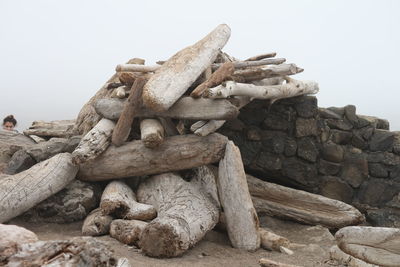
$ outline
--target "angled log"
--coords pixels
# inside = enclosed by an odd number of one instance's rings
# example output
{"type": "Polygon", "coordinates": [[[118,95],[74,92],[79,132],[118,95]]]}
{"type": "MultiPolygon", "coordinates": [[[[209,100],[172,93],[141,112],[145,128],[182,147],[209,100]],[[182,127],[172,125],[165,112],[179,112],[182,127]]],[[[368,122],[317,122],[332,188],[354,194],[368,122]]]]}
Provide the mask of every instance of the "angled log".
{"type": "Polygon", "coordinates": [[[229,39],[230,35],[230,28],[224,24],[219,26],[197,43],[182,50],[177,53],[161,66],[149,80],[143,90],[143,100],[145,105],[150,109],[160,112],[168,110],[185,92],[190,86],[206,69],[216,58],[219,52],[229,39]]]}
{"type": "Polygon", "coordinates": [[[176,126],[172,120],[171,118],[158,117],[158,119],[162,125],[165,131],[166,136],[170,136],[179,135],[178,131],[177,130],[176,126]]]}
{"type": "Polygon", "coordinates": [[[260,266],[263,267],[302,267],[298,265],[287,264],[279,262],[278,262],[264,258],[261,258],[259,261],[260,266]]]}
{"type": "Polygon", "coordinates": [[[112,132],[115,126],[114,122],[108,119],[102,118],[82,139],[77,147],[72,153],[73,159],[74,164],[81,164],[86,161],[91,160],[95,158],[108,148],[109,144],[110,146],[112,132]]]}
{"type": "Polygon", "coordinates": [[[82,235],[89,236],[96,236],[105,235],[109,233],[110,229],[110,225],[113,219],[111,216],[102,214],[102,212],[100,208],[96,208],[98,209],[93,210],[85,219],[82,226],[82,235]]]}
{"type": "Polygon", "coordinates": [[[66,186],[74,179],[79,168],[71,163],[72,158],[69,153],[61,153],[47,160],[37,164],[27,170],[14,175],[7,176],[7,177],[0,180],[0,223],[5,222],[21,214],[62,189],[66,186]]]}
{"type": "Polygon", "coordinates": [[[159,146],[164,140],[164,136],[165,136],[163,127],[159,120],[155,119],[142,119],[140,123],[141,139],[146,147],[151,148],[153,148],[159,146]]]}
{"type": "Polygon", "coordinates": [[[223,64],[213,73],[211,75],[206,81],[202,83],[198,86],[191,92],[190,96],[196,98],[201,97],[204,92],[209,88],[214,87],[222,83],[223,82],[233,74],[235,69],[234,64],[231,62],[227,62],[223,64]]]}
{"type": "Polygon", "coordinates": [[[48,122],[42,121],[34,121],[30,127],[22,132],[26,135],[36,135],[42,137],[56,137],[67,138],[73,135],[73,129],[75,122],[75,120],[59,120],[57,121],[52,121],[48,122]]]}
{"type": "MultiPolygon", "coordinates": [[[[203,98],[195,99],[191,97],[182,97],[168,110],[164,112],[156,112],[143,108],[138,111],[137,117],[162,117],[178,119],[198,120],[223,119],[227,120],[235,118],[239,113],[238,108],[225,99],[207,99],[203,98]]],[[[117,120],[120,116],[125,102],[114,99],[102,99],[97,101],[95,108],[100,115],[111,120],[117,120]]]]}
{"type": "Polygon", "coordinates": [[[350,227],[345,227],[339,230],[335,235],[339,248],[346,253],[362,260],[368,263],[375,264],[381,266],[397,266],[400,262],[400,229],[396,228],[377,227],[357,226],[348,226],[350,227]]]}
{"type": "Polygon", "coordinates": [[[154,257],[174,257],[182,254],[202,239],[206,233],[214,227],[218,221],[219,215],[219,209],[211,199],[195,183],[187,182],[177,175],[172,173],[164,173],[150,178],[141,183],[137,192],[138,198],[141,201],[155,206],[158,213],[158,217],[149,223],[142,232],[139,245],[145,254],[154,257]]]}
{"type": "Polygon", "coordinates": [[[241,83],[246,83],[255,81],[267,78],[272,78],[272,77],[292,75],[299,73],[303,71],[303,69],[298,67],[294,64],[282,64],[278,65],[273,65],[260,68],[252,68],[241,70],[236,70],[232,76],[232,80],[241,83]]]}
{"type": "Polygon", "coordinates": [[[140,64],[119,64],[118,66],[117,64],[116,71],[119,72],[154,72],[161,67],[160,66],[160,65],[147,66],[140,64]]]}
{"type": "Polygon", "coordinates": [[[212,163],[218,162],[223,154],[227,138],[219,134],[215,133],[205,137],[200,137],[193,135],[173,136],[168,138],[158,147],[153,149],[145,148],[143,141],[132,141],[120,147],[110,146],[107,150],[94,160],[81,165],[78,175],[79,179],[90,181],[97,181],[135,176],[149,175],[166,172],[193,168],[212,163]]]}
{"type": "Polygon", "coordinates": [[[128,138],[134,117],[137,117],[138,111],[142,106],[142,91],[143,87],[146,82],[143,78],[137,78],[131,88],[131,92],[126,102],[116,125],[112,134],[111,140],[114,145],[119,146],[123,144],[128,138]]]}
{"type": "Polygon", "coordinates": [[[121,219],[125,219],[132,220],[130,219],[143,220],[150,220],[156,217],[156,211],[153,206],[137,202],[135,194],[131,188],[123,181],[119,180],[110,182],[106,187],[102,195],[100,203],[100,208],[103,214],[110,215],[121,219]]]}
{"type": "Polygon", "coordinates": [[[286,248],[290,246],[290,241],[286,238],[278,235],[263,228],[260,228],[259,231],[260,233],[261,247],[265,249],[277,251],[281,251],[281,248],[284,247],[286,248]]]}
{"type": "MultiPolygon", "coordinates": [[[[272,65],[276,65],[284,63],[287,60],[283,58],[271,58],[273,59],[268,59],[253,61],[237,61],[231,62],[234,64],[234,68],[237,69],[253,67],[259,66],[272,65]]],[[[212,68],[214,71],[218,69],[219,67],[223,65],[223,63],[214,63],[213,65],[212,63],[212,68]]]]}
{"type": "Polygon", "coordinates": [[[246,180],[246,177],[239,149],[234,145],[232,141],[229,141],[226,146],[224,158],[220,160],[218,175],[218,191],[221,203],[225,213],[228,235],[233,247],[246,250],[253,251],[260,247],[260,243],[259,224],[258,217],[253,205],[246,180]]]}
{"type": "Polygon", "coordinates": [[[270,52],[272,53],[267,53],[254,56],[247,59],[244,61],[254,61],[261,60],[267,58],[275,57],[277,53],[275,52],[270,52]]]}
{"type": "Polygon", "coordinates": [[[118,219],[113,221],[112,221],[110,229],[110,236],[125,244],[130,245],[134,245],[138,247],[139,247],[139,243],[140,237],[143,231],[148,224],[148,223],[143,221],[137,220],[126,220],[118,219]]]}
{"type": "Polygon", "coordinates": [[[349,225],[355,225],[361,223],[365,220],[364,216],[355,208],[347,204],[340,201],[331,199],[318,195],[266,182],[251,176],[247,174],[247,181],[254,205],[258,213],[263,213],[285,219],[294,220],[303,223],[314,225],[321,225],[333,229],[337,229],[349,225]]]}
{"type": "Polygon", "coordinates": [[[331,247],[329,251],[331,259],[336,261],[340,264],[351,267],[379,267],[378,265],[366,263],[366,262],[347,254],[341,250],[340,249],[337,245],[331,247]]]}

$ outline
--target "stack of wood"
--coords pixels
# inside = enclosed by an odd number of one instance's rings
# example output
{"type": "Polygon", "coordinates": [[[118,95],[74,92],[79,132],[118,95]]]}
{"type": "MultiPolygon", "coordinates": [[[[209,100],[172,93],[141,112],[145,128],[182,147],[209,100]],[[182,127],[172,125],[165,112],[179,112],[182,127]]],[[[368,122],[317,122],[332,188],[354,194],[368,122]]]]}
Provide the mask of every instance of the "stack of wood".
{"type": "Polygon", "coordinates": [[[75,177],[87,181],[110,181],[103,193],[99,209],[94,210],[85,220],[82,231],[86,235],[96,235],[109,234],[124,243],[139,246],[146,255],[157,257],[172,257],[180,255],[200,241],[204,235],[219,223],[224,225],[233,247],[253,251],[261,246],[268,249],[291,253],[289,240],[260,228],[257,212],[313,224],[321,224],[332,229],[361,223],[364,219],[360,212],[345,203],[309,193],[265,182],[245,174],[239,149],[223,135],[215,132],[228,120],[234,119],[239,113],[239,109],[254,99],[264,99],[273,102],[280,99],[318,92],[318,84],[312,81],[299,81],[289,77],[304,70],[293,64],[286,64],[284,58],[275,58],[276,53],[269,53],[242,60],[238,60],[221,51],[231,35],[228,25],[220,25],[195,44],[180,51],[166,61],[153,66],[144,66],[144,60],[136,58],[117,66],[116,72],[82,109],[70,134],[82,134],[82,140],[72,154],[64,153],[44,161],[21,173],[8,176],[0,180],[0,222],[6,221],[20,214],[62,188],[75,177]],[[21,187],[21,179],[34,183],[33,192],[21,187]],[[133,187],[131,180],[136,180],[133,187]]]}

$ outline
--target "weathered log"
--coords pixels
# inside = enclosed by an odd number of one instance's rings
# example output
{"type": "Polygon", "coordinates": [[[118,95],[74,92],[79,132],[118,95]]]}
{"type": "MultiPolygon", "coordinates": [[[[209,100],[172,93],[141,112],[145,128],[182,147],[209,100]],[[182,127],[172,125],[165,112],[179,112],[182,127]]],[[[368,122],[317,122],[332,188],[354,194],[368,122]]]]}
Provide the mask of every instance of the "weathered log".
{"type": "Polygon", "coordinates": [[[168,110],[184,93],[190,86],[200,75],[216,58],[220,50],[226,43],[230,36],[230,28],[224,24],[219,26],[197,43],[182,50],[177,53],[161,66],[149,80],[145,86],[143,92],[143,100],[145,105],[151,109],[160,112],[168,110]]]}
{"type": "Polygon", "coordinates": [[[22,132],[26,135],[36,135],[42,137],[62,137],[67,138],[73,135],[73,129],[75,122],[75,120],[60,120],[58,121],[52,121],[48,122],[40,121],[34,121],[30,127],[26,130],[22,132]]]}
{"type": "Polygon", "coordinates": [[[141,139],[146,147],[151,148],[153,148],[159,146],[164,140],[164,129],[161,123],[156,119],[142,119],[140,123],[141,139]]]}
{"type": "Polygon", "coordinates": [[[221,206],[219,199],[217,186],[216,181],[217,177],[217,173],[213,170],[214,166],[203,166],[193,169],[194,173],[193,177],[191,179],[191,183],[197,185],[200,190],[211,198],[216,205],[220,210],[221,206]]]}
{"type": "Polygon", "coordinates": [[[28,243],[32,243],[38,241],[36,234],[22,227],[14,225],[10,225],[0,224],[0,265],[3,266],[4,260],[8,257],[16,253],[18,249],[18,246],[28,243]]]}
{"type": "Polygon", "coordinates": [[[73,180],[79,168],[71,163],[71,155],[68,153],[61,153],[47,160],[37,164],[27,170],[17,174],[9,176],[0,180],[0,223],[5,222],[21,214],[47,198],[61,190],[73,180]]]}
{"type": "Polygon", "coordinates": [[[380,267],[377,265],[367,263],[344,252],[336,245],[331,247],[329,251],[331,259],[336,261],[340,264],[342,264],[349,267],[380,267]]]}
{"type": "Polygon", "coordinates": [[[3,172],[7,174],[12,175],[28,169],[37,163],[37,161],[32,158],[24,149],[20,149],[13,154],[11,158],[3,172]]]}
{"type": "MultiPolygon", "coordinates": [[[[122,99],[126,97],[127,93],[126,94],[127,88],[126,90],[127,86],[121,86],[116,88],[115,88],[110,96],[112,98],[117,98],[122,99]]],[[[128,90],[129,92],[129,89],[128,90]]]]}
{"type": "Polygon", "coordinates": [[[172,136],[177,135],[179,134],[177,130],[176,126],[172,120],[171,118],[158,117],[158,119],[162,125],[165,131],[166,136],[172,136]]]}
{"type": "Polygon", "coordinates": [[[5,259],[5,266],[16,266],[20,267],[25,266],[111,266],[116,266],[117,259],[113,257],[113,254],[106,244],[92,237],[78,237],[68,240],[44,241],[40,241],[23,245],[19,247],[19,251],[13,255],[5,259]]]}
{"type": "Polygon", "coordinates": [[[365,220],[364,216],[355,208],[347,204],[340,201],[331,199],[318,195],[266,182],[251,176],[247,174],[247,181],[254,205],[258,213],[265,213],[271,216],[275,216],[280,218],[293,220],[307,224],[320,225],[333,229],[340,228],[349,225],[359,224],[365,220]]]}
{"type": "Polygon", "coordinates": [[[201,97],[202,94],[209,88],[214,87],[222,83],[223,82],[233,74],[235,69],[234,64],[231,62],[227,62],[223,64],[222,64],[207,80],[199,85],[191,92],[190,96],[196,98],[201,97]]]}
{"type": "MultiPolygon", "coordinates": [[[[239,114],[238,109],[228,101],[224,99],[204,99],[206,98],[194,99],[191,97],[182,97],[168,110],[164,112],[154,112],[144,108],[138,111],[137,117],[165,117],[177,119],[181,119],[198,120],[202,119],[206,120],[215,119],[233,119],[239,114]]],[[[124,105],[124,101],[113,99],[102,99],[96,102],[95,108],[98,113],[102,116],[109,119],[114,120],[118,119],[120,116],[124,105]]]]}
{"type": "Polygon", "coordinates": [[[137,202],[135,194],[131,188],[124,182],[119,180],[120,181],[113,181],[108,184],[103,193],[101,198],[100,207],[103,213],[107,215],[111,215],[117,218],[123,219],[134,220],[132,219],[141,220],[151,220],[157,216],[156,210],[153,206],[137,202]]]}
{"type": "Polygon", "coordinates": [[[89,236],[96,236],[105,235],[109,233],[110,231],[110,225],[113,219],[111,216],[102,214],[102,210],[100,208],[96,208],[98,209],[93,210],[86,218],[83,223],[82,228],[82,235],[89,236]]]}
{"type": "Polygon", "coordinates": [[[298,265],[285,264],[285,263],[278,262],[264,258],[261,258],[259,261],[260,266],[263,267],[302,267],[298,265]]]}
{"type": "Polygon", "coordinates": [[[86,161],[91,160],[95,158],[100,154],[107,149],[110,144],[112,132],[116,124],[111,120],[104,118],[102,118],[82,139],[76,149],[72,152],[73,159],[72,159],[75,164],[81,164],[86,161]]]}
{"type": "Polygon", "coordinates": [[[157,257],[174,257],[180,255],[193,246],[204,237],[205,234],[215,226],[218,221],[219,213],[219,209],[215,204],[198,186],[198,184],[187,182],[177,175],[172,173],[165,173],[150,178],[141,183],[137,192],[139,200],[145,203],[151,204],[155,206],[158,213],[158,217],[148,224],[143,231],[140,240],[139,244],[143,252],[147,255],[157,257]]]}
{"type": "Polygon", "coordinates": [[[228,235],[232,244],[236,248],[253,251],[259,248],[260,246],[259,224],[258,217],[253,205],[246,180],[246,178],[239,148],[235,146],[233,142],[229,141],[226,146],[225,154],[219,163],[218,180],[218,191],[222,207],[223,207],[226,219],[228,235]]]}
{"type": "Polygon", "coordinates": [[[29,147],[24,150],[33,158],[36,162],[40,162],[60,153],[67,152],[71,153],[76,148],[79,143],[81,139],[78,135],[67,139],[65,138],[59,138],[55,137],[50,139],[47,141],[36,144],[29,147]]]}
{"type": "Polygon", "coordinates": [[[112,134],[111,140],[114,145],[119,146],[123,144],[128,138],[134,117],[137,117],[138,111],[142,106],[142,89],[146,82],[143,78],[137,78],[131,88],[131,92],[126,102],[116,125],[112,134]]]}
{"type": "Polygon", "coordinates": [[[258,86],[251,84],[238,83],[231,81],[229,81],[222,85],[208,89],[207,96],[211,98],[226,98],[230,96],[248,96],[252,99],[268,99],[275,100],[297,96],[307,94],[316,94],[319,90],[318,84],[313,81],[300,81],[287,77],[287,83],[280,85],[262,86],[258,86]]]}
{"type": "Polygon", "coordinates": [[[246,83],[259,80],[266,78],[270,78],[280,76],[294,75],[303,71],[303,69],[298,67],[294,64],[282,64],[278,65],[274,65],[268,66],[261,68],[252,68],[241,70],[236,70],[232,76],[233,81],[242,83],[246,83]]]}
{"type": "Polygon", "coordinates": [[[396,228],[375,227],[359,226],[351,226],[340,229],[335,235],[339,248],[346,253],[369,263],[381,266],[399,266],[400,260],[400,229],[396,228]]]}
{"type": "Polygon", "coordinates": [[[135,80],[139,78],[145,79],[146,81],[150,79],[150,77],[154,74],[150,73],[146,73],[130,72],[118,72],[117,75],[118,75],[118,79],[122,82],[123,85],[130,87],[134,84],[135,80]]]}
{"type": "Polygon", "coordinates": [[[265,249],[277,251],[281,251],[281,247],[285,247],[285,248],[289,247],[290,243],[290,241],[286,238],[278,235],[263,228],[259,228],[261,244],[261,247],[265,249]]]}
{"type": "Polygon", "coordinates": [[[119,64],[118,66],[117,64],[116,71],[119,72],[153,72],[160,68],[162,66],[158,65],[151,66],[147,66],[140,64],[119,64]]]}
{"type": "Polygon", "coordinates": [[[200,137],[193,135],[175,136],[169,137],[158,147],[153,149],[145,148],[143,141],[132,141],[120,147],[111,146],[102,154],[94,160],[81,165],[78,175],[79,179],[90,181],[97,181],[135,176],[148,175],[179,170],[188,169],[216,162],[222,157],[227,139],[225,136],[216,133],[205,137],[200,137]]]}
{"type": "Polygon", "coordinates": [[[273,53],[267,53],[254,56],[247,59],[244,61],[254,61],[261,60],[267,58],[275,57],[277,53],[275,52],[271,52],[273,53]]]}
{"type": "MultiPolygon", "coordinates": [[[[231,62],[234,64],[234,68],[237,69],[253,67],[259,66],[270,65],[276,65],[284,63],[287,60],[283,58],[271,58],[273,59],[268,59],[253,61],[237,61],[231,62]]],[[[215,70],[219,68],[223,63],[216,63],[212,64],[212,69],[215,70]]]]}
{"type": "Polygon", "coordinates": [[[138,247],[139,245],[139,240],[142,233],[144,229],[147,225],[148,223],[143,221],[135,220],[128,220],[116,219],[118,220],[114,220],[111,224],[110,231],[110,236],[125,244],[130,245],[134,245],[138,247]]]}

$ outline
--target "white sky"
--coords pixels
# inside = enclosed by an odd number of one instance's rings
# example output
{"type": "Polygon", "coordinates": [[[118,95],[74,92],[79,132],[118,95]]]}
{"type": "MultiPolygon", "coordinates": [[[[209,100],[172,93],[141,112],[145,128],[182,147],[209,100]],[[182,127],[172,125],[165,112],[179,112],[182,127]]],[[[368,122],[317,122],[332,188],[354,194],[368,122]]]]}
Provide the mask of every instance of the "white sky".
{"type": "Polygon", "coordinates": [[[0,118],[13,113],[19,122],[18,129],[23,131],[34,120],[74,119],[83,105],[103,84],[113,73],[116,65],[134,57],[144,58],[148,64],[167,59],[176,52],[200,39],[220,23],[226,23],[231,27],[232,35],[224,51],[238,58],[245,58],[262,53],[275,51],[289,63],[295,63],[306,70],[294,78],[314,80],[320,83],[319,106],[343,106],[347,104],[355,104],[359,114],[372,115],[388,119],[391,123],[391,130],[400,130],[400,118],[398,110],[400,105],[398,80],[400,59],[400,1],[344,1],[258,1],[254,0],[238,1],[188,1],[168,0],[164,1],[82,0],[0,0],[0,118]]]}

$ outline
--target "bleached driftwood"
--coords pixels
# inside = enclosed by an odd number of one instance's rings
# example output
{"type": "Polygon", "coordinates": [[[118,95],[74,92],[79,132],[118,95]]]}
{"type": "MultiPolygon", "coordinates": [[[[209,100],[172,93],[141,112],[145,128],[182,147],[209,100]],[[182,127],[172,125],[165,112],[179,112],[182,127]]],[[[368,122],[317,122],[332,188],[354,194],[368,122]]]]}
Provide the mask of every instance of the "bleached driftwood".
{"type": "Polygon", "coordinates": [[[260,242],[261,247],[265,249],[277,251],[281,251],[281,247],[285,247],[285,248],[289,247],[290,243],[290,241],[286,238],[278,235],[263,228],[259,228],[260,236],[261,244],[260,242]]]}
{"type": "Polygon", "coordinates": [[[142,91],[143,87],[146,82],[143,78],[137,78],[131,88],[131,92],[126,102],[116,125],[112,134],[111,140],[114,145],[119,146],[123,144],[127,139],[129,135],[134,117],[136,117],[138,112],[142,106],[142,91]]]}
{"type": "Polygon", "coordinates": [[[164,129],[161,123],[156,119],[142,119],[140,123],[141,139],[146,147],[151,148],[153,148],[159,146],[164,140],[164,129]]]}
{"type": "Polygon", "coordinates": [[[47,160],[37,164],[25,171],[0,179],[0,223],[5,222],[21,214],[62,189],[66,186],[74,179],[79,167],[72,164],[72,158],[70,153],[61,153],[47,160]]]}
{"type": "Polygon", "coordinates": [[[227,62],[223,64],[213,73],[211,75],[207,80],[199,85],[191,92],[190,96],[193,97],[197,98],[201,96],[208,88],[214,87],[222,83],[223,82],[233,74],[235,69],[234,64],[231,62],[227,62]]]}
{"type": "Polygon", "coordinates": [[[400,260],[400,229],[396,228],[377,227],[357,226],[351,226],[340,229],[335,235],[339,248],[346,253],[369,263],[381,266],[399,266],[400,260]]]}
{"type": "Polygon", "coordinates": [[[343,202],[318,195],[266,182],[251,176],[247,174],[247,181],[254,205],[258,213],[263,213],[285,219],[289,219],[308,224],[317,225],[321,225],[326,227],[335,229],[350,225],[359,224],[365,220],[364,216],[355,208],[343,202]]]}
{"type": "Polygon", "coordinates": [[[285,263],[278,262],[264,258],[261,258],[259,261],[260,266],[263,267],[302,267],[298,265],[285,264],[285,263]]]}
{"type": "Polygon", "coordinates": [[[4,259],[16,253],[18,249],[18,247],[24,244],[31,243],[38,241],[37,235],[31,231],[19,226],[13,225],[0,224],[0,264],[5,265],[2,264],[4,259]]]}
{"type": "Polygon", "coordinates": [[[110,236],[125,244],[139,246],[139,243],[140,237],[144,229],[147,225],[148,223],[143,221],[135,220],[128,220],[116,219],[118,220],[114,220],[111,224],[110,231],[110,236]]]}
{"type": "Polygon", "coordinates": [[[142,202],[154,205],[158,213],[158,217],[149,223],[145,228],[140,238],[140,246],[143,252],[147,255],[155,257],[174,257],[180,255],[193,246],[204,237],[205,234],[215,226],[218,221],[219,215],[219,209],[211,199],[200,189],[196,183],[187,182],[177,175],[172,173],[166,173],[149,178],[141,183],[137,192],[138,198],[142,202]]]}
{"type": "Polygon", "coordinates": [[[184,93],[190,86],[201,74],[216,58],[220,50],[226,43],[230,36],[230,29],[227,25],[222,24],[197,43],[182,50],[177,53],[161,66],[149,80],[145,86],[143,92],[143,100],[145,105],[150,109],[161,112],[169,109],[184,93]]]}
{"type": "Polygon", "coordinates": [[[250,84],[238,83],[231,81],[226,82],[226,83],[208,90],[207,96],[211,98],[226,98],[230,96],[248,96],[252,99],[269,99],[274,100],[302,95],[307,94],[315,94],[318,92],[319,88],[317,83],[313,81],[300,81],[287,77],[286,76],[287,83],[280,85],[262,86],[258,86],[250,84]]]}
{"type": "Polygon", "coordinates": [[[100,208],[96,208],[98,209],[93,210],[85,219],[82,226],[82,235],[89,236],[96,236],[105,235],[109,233],[110,229],[110,225],[113,219],[111,216],[102,214],[102,212],[100,208]]]}
{"type": "Polygon", "coordinates": [[[93,159],[106,150],[110,143],[111,139],[112,132],[116,124],[111,120],[104,118],[102,118],[82,139],[79,144],[73,152],[72,154],[73,158],[73,162],[76,164],[80,164],[86,161],[93,159]]]}
{"type": "Polygon", "coordinates": [[[240,152],[233,142],[229,141],[226,146],[225,154],[219,165],[218,178],[218,191],[220,200],[225,214],[227,226],[227,232],[233,247],[253,251],[259,248],[260,246],[259,224],[258,217],[253,205],[246,180],[246,178],[240,152]]]}
{"type": "Polygon", "coordinates": [[[140,78],[145,80],[148,81],[153,74],[154,73],[147,73],[129,72],[117,72],[118,79],[121,81],[122,85],[124,85],[130,87],[134,84],[135,80],[140,78]]]}
{"type": "Polygon", "coordinates": [[[75,121],[76,120],[60,120],[56,121],[52,121],[48,122],[42,121],[34,121],[30,127],[22,132],[26,135],[34,135],[42,137],[69,137],[73,135],[73,129],[75,121]]]}
{"type": "Polygon", "coordinates": [[[272,65],[260,68],[252,68],[241,70],[236,70],[232,76],[232,79],[237,82],[244,83],[260,80],[266,78],[270,78],[280,76],[294,75],[303,71],[303,69],[298,67],[294,64],[281,64],[279,65],[272,65]]]}
{"type": "MultiPolygon", "coordinates": [[[[253,61],[237,61],[231,62],[234,64],[234,68],[237,69],[253,67],[259,66],[270,65],[276,65],[284,63],[287,60],[283,58],[271,58],[273,59],[268,59],[253,61]]],[[[217,69],[225,63],[215,63],[213,64],[212,65],[212,69],[215,70],[217,69]]]]}
{"type": "MultiPolygon", "coordinates": [[[[164,112],[156,112],[143,108],[138,111],[137,117],[164,117],[178,119],[200,120],[201,119],[207,120],[214,119],[233,119],[239,114],[238,109],[228,101],[224,99],[209,99],[203,98],[195,99],[191,97],[182,97],[168,110],[164,112]]],[[[123,101],[115,99],[102,99],[97,101],[95,107],[96,111],[104,117],[113,120],[117,120],[120,116],[124,105],[123,101]]]]}
{"type": "Polygon", "coordinates": [[[150,220],[156,217],[157,214],[155,209],[153,206],[137,202],[135,194],[131,188],[124,182],[120,180],[110,182],[105,189],[101,197],[100,207],[103,213],[109,215],[116,217],[116,218],[132,220],[134,219],[139,220],[150,220]]]}
{"type": "Polygon", "coordinates": [[[220,161],[228,138],[216,133],[205,137],[199,137],[195,135],[172,136],[167,138],[160,146],[154,149],[145,148],[143,141],[132,141],[120,147],[110,146],[107,150],[94,160],[81,165],[78,175],[79,179],[90,181],[97,181],[135,176],[148,175],[166,172],[193,168],[220,161]]]}
{"type": "Polygon", "coordinates": [[[215,204],[220,210],[221,206],[219,199],[217,186],[216,182],[217,176],[216,178],[216,173],[213,169],[214,166],[200,166],[200,167],[193,169],[194,173],[193,177],[191,179],[191,183],[197,185],[200,190],[211,198],[215,204]]]}
{"type": "Polygon", "coordinates": [[[119,72],[153,72],[160,68],[160,65],[148,66],[143,65],[139,64],[119,64],[118,66],[117,64],[116,71],[119,72]]]}
{"type": "Polygon", "coordinates": [[[254,56],[247,59],[244,61],[254,61],[261,60],[267,58],[275,57],[277,53],[275,52],[270,52],[272,53],[267,53],[254,56]]]}
{"type": "Polygon", "coordinates": [[[349,267],[379,267],[378,265],[370,264],[360,259],[354,257],[344,252],[336,245],[331,247],[329,251],[330,255],[330,258],[333,260],[338,261],[339,264],[342,264],[349,267]]]}

